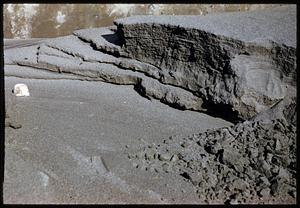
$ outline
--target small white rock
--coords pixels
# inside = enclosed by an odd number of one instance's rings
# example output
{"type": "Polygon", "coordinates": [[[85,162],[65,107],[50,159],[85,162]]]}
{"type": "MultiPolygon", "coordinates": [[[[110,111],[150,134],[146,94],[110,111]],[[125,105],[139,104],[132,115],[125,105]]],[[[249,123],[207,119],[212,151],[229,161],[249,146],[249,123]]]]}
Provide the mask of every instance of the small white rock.
{"type": "Polygon", "coordinates": [[[13,91],[16,96],[30,96],[29,90],[26,84],[16,84],[14,87],[14,91],[13,91]]]}

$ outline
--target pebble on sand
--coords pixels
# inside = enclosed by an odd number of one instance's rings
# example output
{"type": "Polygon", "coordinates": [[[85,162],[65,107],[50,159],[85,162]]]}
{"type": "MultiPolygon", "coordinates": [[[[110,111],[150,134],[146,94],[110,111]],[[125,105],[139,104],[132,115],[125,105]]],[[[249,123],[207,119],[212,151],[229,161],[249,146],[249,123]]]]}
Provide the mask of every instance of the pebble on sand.
{"type": "Polygon", "coordinates": [[[16,84],[14,87],[13,93],[17,96],[22,96],[27,97],[25,96],[30,96],[29,90],[27,85],[25,84],[16,84]]]}

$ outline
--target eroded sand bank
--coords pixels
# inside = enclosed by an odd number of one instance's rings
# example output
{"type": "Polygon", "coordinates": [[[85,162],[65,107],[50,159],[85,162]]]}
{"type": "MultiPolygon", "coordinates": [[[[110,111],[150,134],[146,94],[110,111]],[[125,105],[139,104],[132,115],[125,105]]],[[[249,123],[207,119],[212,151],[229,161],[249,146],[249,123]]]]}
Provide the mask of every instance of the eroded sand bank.
{"type": "Polygon", "coordinates": [[[4,196],[4,203],[219,203],[223,204],[250,203],[295,203],[296,191],[296,70],[296,40],[295,7],[288,6],[262,12],[234,13],[204,16],[165,16],[161,19],[139,16],[116,20],[116,27],[99,28],[74,31],[73,35],[47,40],[5,41],[5,85],[7,118],[4,196]],[[16,83],[26,83],[30,91],[30,97],[15,97],[11,91],[16,83]]]}

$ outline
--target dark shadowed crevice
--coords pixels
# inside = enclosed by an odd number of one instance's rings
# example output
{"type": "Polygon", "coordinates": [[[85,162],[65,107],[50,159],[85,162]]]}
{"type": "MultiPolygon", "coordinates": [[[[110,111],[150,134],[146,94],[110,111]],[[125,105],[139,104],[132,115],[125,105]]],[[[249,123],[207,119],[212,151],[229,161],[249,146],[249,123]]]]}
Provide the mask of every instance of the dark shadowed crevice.
{"type": "Polygon", "coordinates": [[[134,90],[141,96],[149,100],[151,100],[151,98],[146,95],[146,88],[145,90],[144,86],[141,85],[142,79],[139,79],[135,85],[134,86],[134,90]]]}
{"type": "Polygon", "coordinates": [[[215,104],[211,102],[207,101],[202,104],[203,109],[204,108],[208,110],[204,113],[206,113],[211,116],[221,118],[225,120],[233,123],[236,124],[240,122],[244,121],[244,119],[240,118],[237,111],[233,111],[231,106],[230,105],[222,104],[215,104]]]}
{"type": "Polygon", "coordinates": [[[102,35],[103,38],[110,43],[115,44],[113,45],[121,46],[122,44],[122,42],[117,34],[109,34],[105,35],[102,35]]]}

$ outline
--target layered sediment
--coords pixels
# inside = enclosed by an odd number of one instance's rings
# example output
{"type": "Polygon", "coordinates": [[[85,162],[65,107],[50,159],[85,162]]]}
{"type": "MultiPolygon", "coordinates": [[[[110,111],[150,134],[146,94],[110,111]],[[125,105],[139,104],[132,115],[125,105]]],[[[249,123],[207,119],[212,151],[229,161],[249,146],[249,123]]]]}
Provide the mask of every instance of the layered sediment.
{"type": "Polygon", "coordinates": [[[123,37],[124,51],[130,57],[156,66],[159,70],[160,75],[159,80],[163,83],[179,86],[196,94],[206,102],[215,105],[226,105],[232,112],[236,112],[241,119],[248,119],[265,110],[281,100],[287,95],[286,90],[290,86],[295,87],[296,56],[295,21],[294,11],[280,9],[275,11],[231,14],[209,15],[203,17],[193,16],[173,17],[168,15],[164,18],[143,16],[132,17],[114,21],[118,27],[119,36],[123,37]]]}
{"type": "Polygon", "coordinates": [[[37,46],[26,47],[21,50],[7,50],[5,62],[8,64],[12,62],[16,64],[84,76],[90,79],[97,79],[117,84],[133,84],[139,92],[174,106],[184,109],[213,112],[221,107],[230,114],[235,116],[237,120],[247,120],[268,109],[289,95],[290,88],[296,88],[296,63],[295,8],[285,7],[274,10],[261,12],[234,13],[202,16],[165,16],[161,17],[145,16],[136,16],[115,21],[116,27],[88,29],[76,31],[72,35],[51,40],[37,46]],[[184,104],[174,102],[178,99],[182,100],[181,93],[174,92],[186,90],[191,103],[184,104]],[[166,99],[166,91],[172,91],[173,99],[166,99]],[[141,82],[141,80],[148,80],[148,76],[152,81],[141,82]],[[138,87],[147,82],[147,86],[138,87]],[[172,90],[171,86],[175,86],[177,90],[172,90]],[[154,83],[151,89],[149,82],[154,83]],[[193,104],[196,99],[198,104],[193,104]]]}
{"type": "Polygon", "coordinates": [[[156,99],[175,108],[203,112],[232,122],[236,125],[229,128],[212,130],[187,137],[179,137],[175,140],[162,143],[160,147],[176,152],[183,148],[183,152],[163,157],[158,148],[145,149],[138,156],[129,154],[129,159],[134,159],[152,170],[169,172],[181,175],[195,186],[202,202],[241,203],[253,202],[260,197],[271,198],[279,194],[284,198],[295,197],[295,145],[296,129],[296,8],[292,6],[286,6],[275,9],[261,12],[240,12],[200,16],[134,16],[115,21],[115,26],[74,31],[72,35],[43,41],[31,46],[5,50],[5,75],[29,78],[42,78],[53,79],[57,78],[100,81],[121,85],[132,85],[140,95],[149,99],[156,99]]]}

